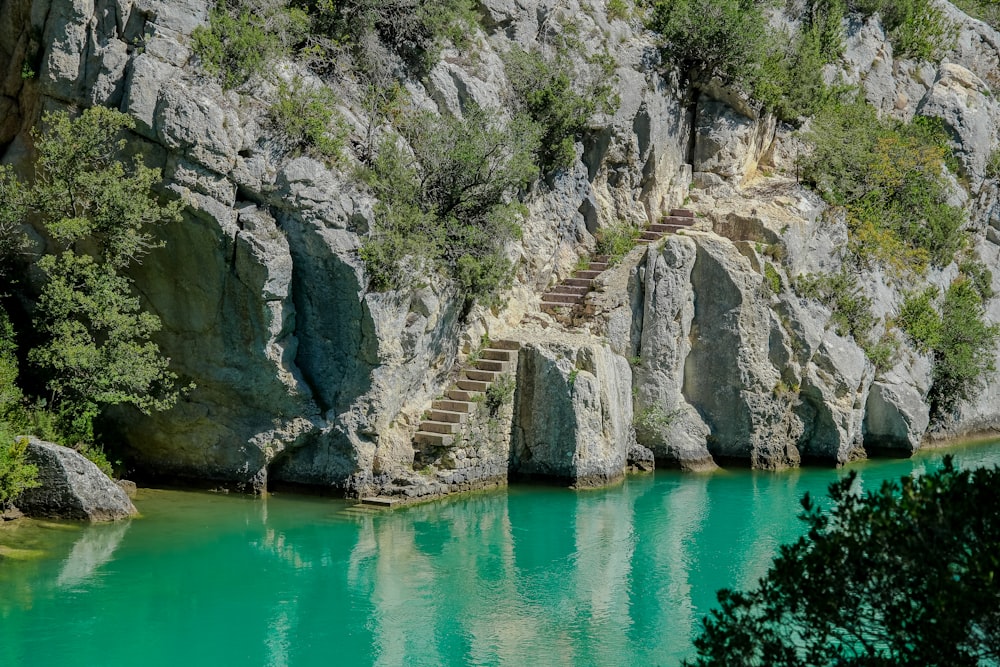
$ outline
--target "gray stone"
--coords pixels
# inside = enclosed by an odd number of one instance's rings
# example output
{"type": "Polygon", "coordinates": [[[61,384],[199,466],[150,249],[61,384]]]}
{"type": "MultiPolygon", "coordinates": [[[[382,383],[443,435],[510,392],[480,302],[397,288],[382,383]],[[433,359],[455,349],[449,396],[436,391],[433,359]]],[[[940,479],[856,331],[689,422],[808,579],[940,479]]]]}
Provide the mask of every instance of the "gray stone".
{"type": "Polygon", "coordinates": [[[598,486],[616,481],[624,475],[628,449],[634,438],[632,427],[631,374],[627,360],[613,353],[607,346],[585,336],[563,336],[558,339],[524,343],[519,354],[518,387],[515,404],[511,460],[511,469],[515,474],[563,480],[578,486],[598,486]]]}
{"type": "Polygon", "coordinates": [[[128,518],[138,513],[126,492],[82,455],[68,448],[31,438],[25,456],[25,461],[37,467],[39,487],[26,490],[15,501],[16,506],[27,516],[95,521],[111,521],[128,518]]]}

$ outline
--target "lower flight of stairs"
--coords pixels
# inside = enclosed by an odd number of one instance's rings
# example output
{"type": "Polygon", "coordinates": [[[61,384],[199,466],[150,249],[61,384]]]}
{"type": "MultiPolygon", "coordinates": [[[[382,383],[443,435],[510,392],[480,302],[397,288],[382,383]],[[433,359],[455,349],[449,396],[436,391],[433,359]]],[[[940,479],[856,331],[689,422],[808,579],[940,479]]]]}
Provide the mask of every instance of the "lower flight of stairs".
{"type": "Polygon", "coordinates": [[[431,409],[421,423],[414,437],[415,448],[419,455],[451,446],[484,400],[489,387],[501,376],[516,373],[517,355],[521,343],[514,341],[497,341],[488,345],[476,355],[475,361],[467,365],[461,370],[459,379],[446,392],[443,398],[433,401],[431,409]]]}

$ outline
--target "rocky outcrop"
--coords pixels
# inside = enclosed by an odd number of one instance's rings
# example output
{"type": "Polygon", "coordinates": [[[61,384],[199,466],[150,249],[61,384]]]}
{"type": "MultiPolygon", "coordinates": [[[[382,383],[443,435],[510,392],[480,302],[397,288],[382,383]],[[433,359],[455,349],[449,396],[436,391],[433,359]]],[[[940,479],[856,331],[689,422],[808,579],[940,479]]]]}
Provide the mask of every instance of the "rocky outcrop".
{"type": "Polygon", "coordinates": [[[137,513],[126,492],[104,474],[97,466],[80,454],[68,448],[31,438],[25,453],[25,461],[37,467],[39,486],[25,491],[14,501],[17,508],[27,516],[37,517],[82,520],[95,522],[112,521],[129,518],[137,513]]]}
{"type": "Polygon", "coordinates": [[[627,360],[611,351],[609,347],[589,337],[564,335],[533,341],[524,341],[520,352],[510,460],[510,473],[520,476],[565,480],[579,487],[601,485],[616,481],[624,475],[630,445],[634,441],[632,420],[631,373],[627,360]]]}

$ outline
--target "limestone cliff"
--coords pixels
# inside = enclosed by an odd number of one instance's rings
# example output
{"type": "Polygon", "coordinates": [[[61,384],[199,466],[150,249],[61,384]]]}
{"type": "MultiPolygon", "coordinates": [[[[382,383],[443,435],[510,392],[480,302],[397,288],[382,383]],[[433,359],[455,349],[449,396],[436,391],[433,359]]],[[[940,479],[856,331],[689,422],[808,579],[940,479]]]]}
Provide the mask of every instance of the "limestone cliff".
{"type": "MultiPolygon", "coordinates": [[[[633,436],[665,462],[693,469],[734,461],[774,469],[810,460],[841,464],[877,449],[914,450],[926,436],[929,366],[918,352],[907,349],[894,368],[878,375],[855,340],[838,335],[823,307],[798,298],[789,287],[792,275],[837,267],[847,225],[792,179],[799,142],[790,130],[724,90],[689,90],[659,68],[654,43],[637,20],[610,19],[601,0],[482,0],[474,60],[449,51],[425,79],[405,81],[415,105],[457,115],[468,101],[494,107],[507,97],[508,82],[498,54],[572,25],[584,46],[580,58],[607,47],[618,61],[611,85],[621,101],[613,116],[597,117],[572,167],[525,194],[528,213],[522,241],[510,250],[519,272],[507,307],[464,314],[452,287],[435,276],[413,292],[372,292],[357,249],[372,223],[374,202],[344,166],[286,154],[272,137],[264,101],[275,92],[264,80],[234,93],[201,76],[192,60],[191,33],[208,20],[208,0],[0,0],[0,146],[4,160],[27,172],[33,155],[29,132],[43,110],[100,104],[122,109],[138,121],[127,150],[164,171],[167,195],[185,200],[184,220],[160,230],[165,246],[151,254],[135,275],[145,303],[165,324],[159,341],[178,372],[198,385],[174,410],[148,417],[125,411],[115,414],[133,459],[149,475],[210,479],[255,490],[275,481],[330,487],[352,493],[386,490],[404,477],[413,486],[414,435],[422,413],[450,382],[458,359],[471,352],[483,334],[522,341],[510,452],[511,470],[591,483],[620,477],[633,436]],[[700,217],[694,231],[634,252],[604,277],[586,318],[570,331],[537,309],[540,290],[569,274],[599,228],[621,220],[643,225],[688,198],[700,217]],[[761,245],[781,245],[786,257],[777,264],[761,253],[761,245]],[[764,280],[768,264],[780,277],[777,291],[764,280]]],[[[952,135],[971,194],[967,202],[979,256],[992,268],[1000,261],[997,183],[985,174],[1000,116],[992,88],[1000,79],[1000,34],[947,6],[960,27],[956,46],[940,66],[896,59],[877,21],[847,25],[846,74],[882,112],[905,118],[920,114],[941,118],[952,135]]],[[[945,430],[956,435],[1000,427],[1000,375],[945,430]]],[[[356,135],[369,123],[351,80],[342,81],[340,110],[356,135]]],[[[873,274],[865,283],[880,313],[894,312],[901,297],[873,274]]],[[[471,487],[471,480],[448,473],[428,493],[471,487]]],[[[1000,322],[1000,301],[992,301],[989,315],[1000,322]]]]}

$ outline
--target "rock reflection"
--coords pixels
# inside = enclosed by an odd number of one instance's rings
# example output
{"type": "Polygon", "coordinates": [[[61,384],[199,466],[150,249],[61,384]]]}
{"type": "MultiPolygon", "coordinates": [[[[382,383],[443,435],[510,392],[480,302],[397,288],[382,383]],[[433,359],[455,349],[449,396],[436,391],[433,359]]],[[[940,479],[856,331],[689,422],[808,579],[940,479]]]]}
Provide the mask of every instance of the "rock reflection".
{"type": "Polygon", "coordinates": [[[74,587],[83,584],[96,573],[99,568],[109,562],[122,541],[131,524],[131,521],[121,521],[110,524],[90,526],[84,529],[64,561],[57,580],[57,586],[61,588],[74,587]]]}

